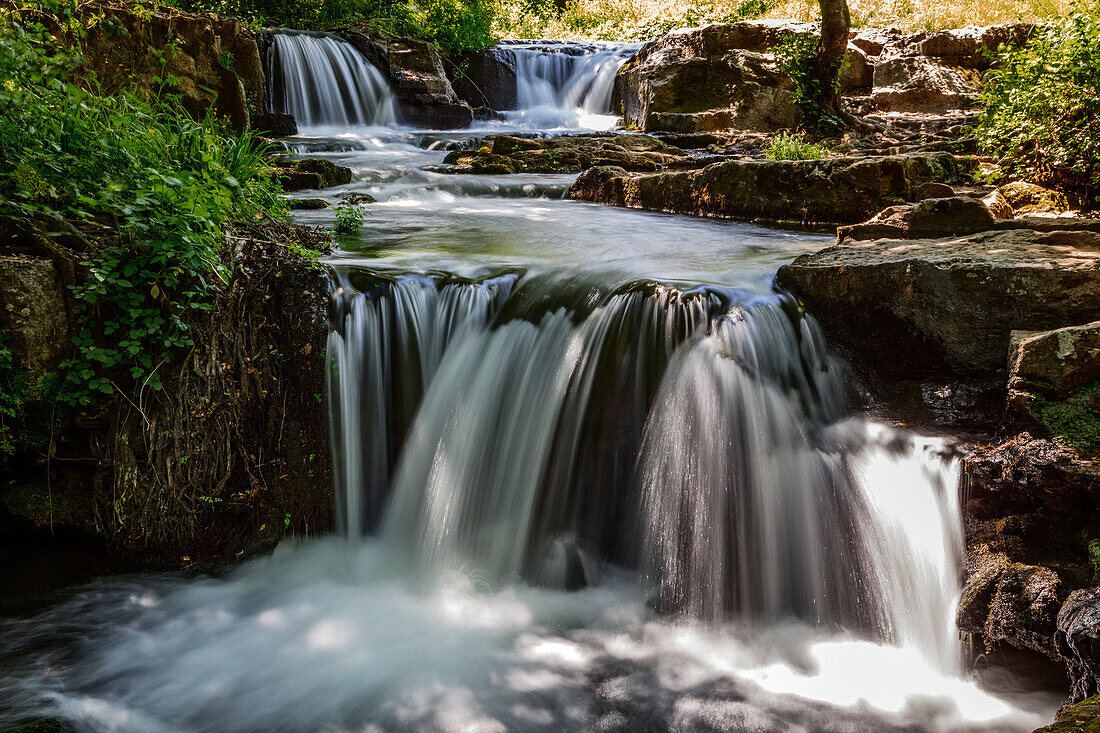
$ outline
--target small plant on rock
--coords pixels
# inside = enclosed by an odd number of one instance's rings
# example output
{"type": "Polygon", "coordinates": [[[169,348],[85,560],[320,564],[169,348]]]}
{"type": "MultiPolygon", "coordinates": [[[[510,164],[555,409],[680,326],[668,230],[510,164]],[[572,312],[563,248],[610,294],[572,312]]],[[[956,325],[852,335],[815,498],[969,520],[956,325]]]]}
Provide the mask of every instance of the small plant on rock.
{"type": "Polygon", "coordinates": [[[333,211],[336,217],[332,229],[335,234],[355,234],[361,229],[370,213],[360,207],[351,205],[341,205],[333,207],[333,211]]]}
{"type": "Polygon", "coordinates": [[[825,147],[808,141],[802,133],[789,134],[785,133],[777,136],[764,151],[767,160],[813,160],[824,159],[828,157],[828,152],[825,147]]]}

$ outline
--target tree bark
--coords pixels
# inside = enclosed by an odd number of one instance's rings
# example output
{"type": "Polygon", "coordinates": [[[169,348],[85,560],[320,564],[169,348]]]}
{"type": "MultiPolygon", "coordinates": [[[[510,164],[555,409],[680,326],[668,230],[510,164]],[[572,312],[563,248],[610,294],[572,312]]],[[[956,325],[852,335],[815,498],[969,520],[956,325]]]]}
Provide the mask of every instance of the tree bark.
{"type": "Polygon", "coordinates": [[[847,0],[819,0],[821,12],[821,37],[816,56],[814,73],[821,93],[820,104],[822,113],[834,115],[842,120],[848,117],[841,111],[838,78],[848,42],[848,36],[851,24],[847,0]]]}

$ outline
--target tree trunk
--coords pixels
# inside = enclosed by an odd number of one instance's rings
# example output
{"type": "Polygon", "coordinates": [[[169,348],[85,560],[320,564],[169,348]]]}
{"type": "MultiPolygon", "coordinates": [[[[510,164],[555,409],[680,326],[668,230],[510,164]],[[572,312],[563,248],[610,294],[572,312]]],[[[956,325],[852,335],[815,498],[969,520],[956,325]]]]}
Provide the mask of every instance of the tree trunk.
{"type": "Polygon", "coordinates": [[[814,74],[819,86],[821,96],[819,101],[823,115],[832,115],[843,120],[848,117],[841,112],[838,79],[847,45],[850,26],[850,17],[847,0],[819,0],[821,12],[821,39],[816,54],[814,74]]]}

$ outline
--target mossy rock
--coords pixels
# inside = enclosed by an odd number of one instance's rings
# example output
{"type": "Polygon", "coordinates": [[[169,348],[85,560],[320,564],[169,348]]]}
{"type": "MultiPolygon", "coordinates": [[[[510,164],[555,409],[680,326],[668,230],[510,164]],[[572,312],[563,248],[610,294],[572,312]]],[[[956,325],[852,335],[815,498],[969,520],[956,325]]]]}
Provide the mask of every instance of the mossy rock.
{"type": "Polygon", "coordinates": [[[1055,440],[1076,449],[1085,455],[1096,455],[1100,450],[1100,380],[1095,380],[1084,388],[1063,400],[1056,400],[1041,396],[1034,396],[1029,405],[1029,411],[1034,418],[1041,422],[1055,440]]]}
{"type": "Polygon", "coordinates": [[[1037,730],[1035,733],[1100,733],[1100,696],[1094,696],[1072,706],[1058,713],[1053,724],[1037,730]]]}
{"type": "Polygon", "coordinates": [[[40,482],[31,483],[13,487],[0,494],[0,502],[9,513],[18,518],[27,521],[37,529],[61,529],[80,532],[93,530],[93,515],[92,496],[90,490],[75,483],[62,480],[50,486],[40,482]]]}

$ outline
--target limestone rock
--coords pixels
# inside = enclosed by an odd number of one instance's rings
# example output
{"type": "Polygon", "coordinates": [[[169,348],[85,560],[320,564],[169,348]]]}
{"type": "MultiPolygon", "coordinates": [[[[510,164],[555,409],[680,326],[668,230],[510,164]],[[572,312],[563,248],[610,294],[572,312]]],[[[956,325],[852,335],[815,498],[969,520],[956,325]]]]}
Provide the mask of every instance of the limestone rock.
{"type": "Polygon", "coordinates": [[[1022,215],[1049,214],[1058,214],[1068,211],[1070,207],[1066,198],[1060,193],[1032,183],[1022,182],[1014,182],[1001,187],[998,192],[1012,207],[1017,214],[1022,215]]]}
{"type": "Polygon", "coordinates": [[[1068,703],[1077,703],[1100,693],[1100,586],[1076,591],[1070,595],[1058,613],[1056,639],[1058,650],[1066,661],[1071,682],[1071,691],[1068,703]]]}
{"type": "Polygon", "coordinates": [[[937,199],[955,197],[955,190],[947,184],[935,182],[928,182],[915,187],[912,197],[914,201],[922,201],[926,199],[937,199]]]}
{"type": "Polygon", "coordinates": [[[715,163],[696,170],[663,172],[652,175],[630,176],[611,176],[604,172],[586,171],[577,181],[570,193],[572,198],[628,207],[699,215],[800,222],[848,222],[862,220],[889,205],[906,200],[916,186],[929,181],[960,179],[968,175],[969,161],[945,154],[791,161],[732,160],[715,163]]]}
{"type": "Polygon", "coordinates": [[[799,258],[778,270],[777,283],[797,295],[839,345],[886,374],[917,379],[939,375],[984,376],[1004,369],[1008,358],[1010,334],[1013,330],[1042,330],[1100,319],[1100,234],[1083,231],[1052,231],[1009,230],[984,232],[966,237],[901,241],[851,242],[799,258]]]}
{"type": "Polygon", "coordinates": [[[911,211],[908,222],[908,230],[910,238],[931,238],[947,236],[958,236],[985,231],[992,228],[994,219],[987,207],[979,200],[967,197],[952,196],[947,198],[932,198],[920,200],[911,211]]]}
{"type": "Polygon", "coordinates": [[[617,97],[621,100],[626,121],[648,131],[697,132],[731,128],[758,131],[767,131],[796,127],[802,117],[792,98],[793,82],[776,67],[768,49],[798,30],[787,25],[761,22],[714,25],[674,32],[647,44],[621,69],[616,81],[617,97]]]}
{"type": "Polygon", "coordinates": [[[978,80],[972,74],[968,76],[964,71],[943,66],[923,56],[902,56],[881,61],[875,65],[871,101],[878,111],[901,112],[937,113],[959,110],[975,109],[978,104],[978,80]]]}
{"type": "Polygon", "coordinates": [[[1021,332],[1014,341],[1010,369],[1011,379],[1015,387],[1030,391],[1040,391],[1060,398],[1064,398],[1081,389],[1090,382],[1100,377],[1100,320],[1085,325],[1071,326],[1044,332],[1021,332]]]}
{"type": "Polygon", "coordinates": [[[0,257],[0,328],[9,338],[6,346],[12,350],[18,368],[24,377],[34,380],[55,369],[60,362],[68,356],[70,349],[68,310],[64,287],[59,274],[51,259],[0,257]]]}
{"type": "Polygon", "coordinates": [[[992,65],[999,47],[1003,45],[1018,46],[1023,45],[1035,28],[1032,24],[1016,23],[985,27],[971,27],[939,31],[914,38],[909,48],[910,52],[935,59],[940,63],[947,66],[984,70],[992,65]]]}
{"type": "Polygon", "coordinates": [[[1015,213],[1012,206],[999,190],[995,190],[981,199],[996,220],[1006,220],[1014,218],[1015,213]]]}

